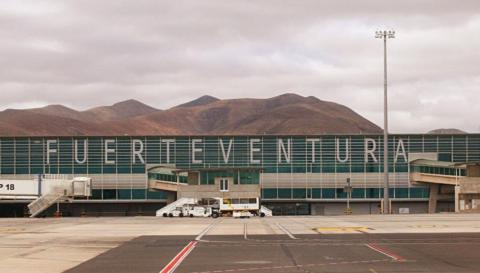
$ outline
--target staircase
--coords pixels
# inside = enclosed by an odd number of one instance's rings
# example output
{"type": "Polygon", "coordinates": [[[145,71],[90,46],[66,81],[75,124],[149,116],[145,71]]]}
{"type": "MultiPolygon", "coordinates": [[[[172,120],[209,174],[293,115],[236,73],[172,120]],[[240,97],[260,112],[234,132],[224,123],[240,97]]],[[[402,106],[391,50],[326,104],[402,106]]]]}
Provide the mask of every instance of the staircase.
{"type": "Polygon", "coordinates": [[[261,206],[260,209],[260,213],[262,213],[266,216],[273,216],[272,210],[271,210],[268,208],[264,206],[261,206]]]}
{"type": "Polygon", "coordinates": [[[31,218],[38,216],[41,213],[47,209],[58,201],[65,198],[64,194],[56,192],[52,192],[52,193],[47,194],[40,197],[29,204],[28,206],[31,218]]]}
{"type": "Polygon", "coordinates": [[[195,204],[196,202],[197,201],[193,198],[181,198],[173,202],[162,208],[156,212],[156,216],[162,216],[166,213],[167,215],[178,207],[181,207],[186,204],[195,204]]]}
{"type": "Polygon", "coordinates": [[[266,216],[273,216],[272,210],[264,206],[260,206],[260,213],[266,214],[264,215],[266,216]]]}

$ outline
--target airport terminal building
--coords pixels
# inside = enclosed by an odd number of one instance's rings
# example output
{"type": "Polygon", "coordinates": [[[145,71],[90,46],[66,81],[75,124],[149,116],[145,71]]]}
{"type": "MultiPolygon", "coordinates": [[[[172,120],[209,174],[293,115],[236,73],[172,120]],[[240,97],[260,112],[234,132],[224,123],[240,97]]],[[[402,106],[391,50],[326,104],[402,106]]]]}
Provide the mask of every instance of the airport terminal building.
{"type": "MultiPolygon", "coordinates": [[[[276,215],[330,215],[343,213],[348,195],[345,189],[348,179],[352,185],[351,200],[353,213],[379,213],[383,194],[383,135],[311,135],[305,136],[274,135],[230,136],[122,136],[86,137],[0,137],[0,179],[6,180],[23,179],[33,179],[43,174],[60,174],[72,177],[92,177],[92,195],[87,198],[76,199],[62,205],[65,215],[151,215],[158,209],[182,195],[204,195],[208,193],[226,195],[230,191],[248,189],[251,195],[260,197],[262,204],[268,206],[276,215]]],[[[432,194],[439,197],[437,206],[433,207],[433,211],[455,211],[454,203],[449,194],[453,190],[441,185],[433,187],[428,181],[437,177],[457,180],[468,175],[469,166],[477,166],[480,161],[480,134],[446,135],[397,134],[389,137],[389,147],[390,195],[393,213],[405,212],[414,213],[431,211],[432,194]],[[429,175],[426,180],[418,179],[413,174],[429,175]]],[[[25,206],[25,201],[20,198],[3,198],[0,204],[4,213],[10,209],[21,215],[19,207],[25,206]]]]}

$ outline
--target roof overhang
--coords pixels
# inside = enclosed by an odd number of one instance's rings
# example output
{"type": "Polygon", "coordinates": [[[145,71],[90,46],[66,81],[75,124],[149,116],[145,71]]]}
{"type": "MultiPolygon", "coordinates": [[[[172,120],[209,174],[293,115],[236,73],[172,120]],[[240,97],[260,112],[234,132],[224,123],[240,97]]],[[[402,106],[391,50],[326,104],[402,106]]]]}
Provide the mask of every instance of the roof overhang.
{"type": "Polygon", "coordinates": [[[422,166],[438,167],[447,168],[466,168],[466,166],[471,164],[473,163],[457,162],[449,162],[432,160],[424,159],[417,159],[410,162],[411,165],[422,166]]]}

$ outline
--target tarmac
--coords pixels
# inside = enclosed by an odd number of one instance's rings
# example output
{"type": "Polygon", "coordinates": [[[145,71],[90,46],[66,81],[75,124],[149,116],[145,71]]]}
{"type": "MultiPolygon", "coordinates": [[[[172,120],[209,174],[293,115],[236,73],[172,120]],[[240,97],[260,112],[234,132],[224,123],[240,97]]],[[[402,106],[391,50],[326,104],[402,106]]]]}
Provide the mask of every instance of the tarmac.
{"type": "Polygon", "coordinates": [[[97,218],[0,219],[0,272],[72,272],[179,272],[201,273],[254,272],[402,272],[480,272],[480,214],[427,214],[421,215],[373,215],[324,217],[320,216],[297,217],[275,217],[244,219],[220,218],[167,218],[145,217],[97,218]]]}

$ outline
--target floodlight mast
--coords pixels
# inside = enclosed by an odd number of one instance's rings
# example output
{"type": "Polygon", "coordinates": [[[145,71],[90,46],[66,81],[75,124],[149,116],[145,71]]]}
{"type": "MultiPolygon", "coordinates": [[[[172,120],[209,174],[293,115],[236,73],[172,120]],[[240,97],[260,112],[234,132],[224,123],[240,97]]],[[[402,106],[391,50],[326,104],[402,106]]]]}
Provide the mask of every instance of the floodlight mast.
{"type": "Polygon", "coordinates": [[[384,151],[383,155],[384,161],[384,194],[383,201],[384,201],[382,213],[387,214],[391,212],[390,206],[389,193],[389,178],[388,155],[388,103],[387,80],[387,39],[395,38],[395,31],[391,30],[384,30],[380,31],[375,31],[375,38],[383,39],[384,45],[384,151]]]}

